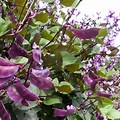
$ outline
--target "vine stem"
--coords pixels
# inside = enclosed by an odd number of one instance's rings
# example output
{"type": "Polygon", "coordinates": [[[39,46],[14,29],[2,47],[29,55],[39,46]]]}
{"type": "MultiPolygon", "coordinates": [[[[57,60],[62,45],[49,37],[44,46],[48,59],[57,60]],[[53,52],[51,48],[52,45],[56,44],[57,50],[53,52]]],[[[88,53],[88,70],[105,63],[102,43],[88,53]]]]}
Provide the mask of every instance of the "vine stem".
{"type": "Polygon", "coordinates": [[[46,48],[51,42],[53,42],[56,37],[61,31],[64,27],[65,26],[61,27],[57,33],[55,34],[51,41],[46,44],[42,49],[46,48]]]}
{"type": "Polygon", "coordinates": [[[24,10],[28,0],[26,0],[23,7],[22,8],[18,21],[19,22],[22,15],[23,11],[24,10]]]}
{"type": "Polygon", "coordinates": [[[27,12],[20,25],[16,31],[15,33],[19,33],[22,29],[22,26],[24,26],[24,23],[26,19],[29,14],[31,9],[34,2],[34,0],[33,0],[31,4],[30,5],[29,10],[28,8],[27,12]]]}
{"type": "Polygon", "coordinates": [[[28,79],[31,66],[33,62],[33,59],[30,63],[27,73],[26,78],[24,83],[25,85],[28,79]]]}

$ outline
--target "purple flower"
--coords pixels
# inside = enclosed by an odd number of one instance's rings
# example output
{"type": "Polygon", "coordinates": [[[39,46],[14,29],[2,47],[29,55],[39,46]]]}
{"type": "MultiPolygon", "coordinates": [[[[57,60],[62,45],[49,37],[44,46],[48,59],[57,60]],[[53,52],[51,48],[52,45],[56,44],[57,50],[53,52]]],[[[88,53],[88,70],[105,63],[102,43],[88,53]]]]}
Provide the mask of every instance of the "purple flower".
{"type": "Polygon", "coordinates": [[[89,96],[91,96],[93,94],[91,90],[87,90],[89,91],[86,91],[86,95],[89,96]]]}
{"type": "Polygon", "coordinates": [[[72,105],[67,105],[66,109],[67,107],[67,110],[57,108],[54,110],[54,114],[57,118],[57,116],[61,117],[73,115],[76,111],[76,108],[72,105]]]}
{"type": "Polygon", "coordinates": [[[33,60],[39,64],[41,65],[43,61],[42,62],[41,55],[42,53],[39,47],[35,42],[33,45],[32,56],[33,60]]]}
{"type": "Polygon", "coordinates": [[[45,69],[41,70],[32,69],[31,76],[30,74],[30,79],[31,83],[40,89],[44,90],[48,90],[52,88],[53,86],[52,79],[49,77],[48,77],[50,73],[49,69],[45,69]]]}
{"type": "Polygon", "coordinates": [[[72,28],[71,31],[74,35],[80,39],[89,39],[94,38],[98,35],[99,29],[100,28],[96,28],[84,29],[79,29],[81,30],[72,28]]]}
{"type": "Polygon", "coordinates": [[[98,77],[98,76],[91,71],[88,71],[90,72],[86,75],[84,75],[84,82],[93,89],[95,89],[95,87],[98,82],[99,81],[103,79],[99,78],[98,77]]]}
{"type": "Polygon", "coordinates": [[[76,112],[76,108],[72,105],[67,105],[66,109],[67,107],[67,116],[69,116],[75,113],[76,112]]]}
{"type": "Polygon", "coordinates": [[[7,111],[2,102],[1,100],[0,102],[0,118],[3,120],[11,120],[10,115],[7,111]]]}
{"type": "Polygon", "coordinates": [[[27,53],[25,49],[19,46],[18,46],[15,42],[8,51],[9,56],[14,59],[16,59],[20,57],[21,56],[22,56],[26,57],[27,55],[27,53]]]}

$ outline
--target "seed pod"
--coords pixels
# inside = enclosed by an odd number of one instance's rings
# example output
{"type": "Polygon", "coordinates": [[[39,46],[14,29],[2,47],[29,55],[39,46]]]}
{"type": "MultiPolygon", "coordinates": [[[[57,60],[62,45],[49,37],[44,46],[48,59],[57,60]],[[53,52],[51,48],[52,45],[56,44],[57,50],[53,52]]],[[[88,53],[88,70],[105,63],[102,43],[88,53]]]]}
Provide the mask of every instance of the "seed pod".
{"type": "Polygon", "coordinates": [[[80,39],[89,39],[94,38],[98,35],[99,29],[100,28],[96,28],[84,29],[79,29],[81,30],[72,28],[71,31],[74,35],[80,39]]]}
{"type": "Polygon", "coordinates": [[[34,101],[38,99],[38,98],[35,94],[31,92],[19,81],[20,82],[15,83],[15,86],[16,90],[22,98],[28,101],[34,101]]]}
{"type": "Polygon", "coordinates": [[[15,65],[13,66],[0,66],[0,78],[5,78],[9,77],[13,75],[18,71],[19,67],[19,65],[15,65]]]}
{"type": "Polygon", "coordinates": [[[10,114],[8,113],[1,100],[0,102],[0,118],[3,120],[11,120],[10,114]]]}

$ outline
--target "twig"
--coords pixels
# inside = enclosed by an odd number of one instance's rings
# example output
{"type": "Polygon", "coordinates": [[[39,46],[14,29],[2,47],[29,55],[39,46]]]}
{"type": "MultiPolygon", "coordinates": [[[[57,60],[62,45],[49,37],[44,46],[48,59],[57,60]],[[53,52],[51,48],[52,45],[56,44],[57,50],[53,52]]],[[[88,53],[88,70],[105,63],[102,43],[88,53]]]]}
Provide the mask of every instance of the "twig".
{"type": "Polygon", "coordinates": [[[26,0],[23,7],[22,6],[22,10],[19,17],[18,22],[19,24],[23,11],[24,10],[28,0],[26,0]]]}
{"type": "Polygon", "coordinates": [[[28,10],[27,11],[27,12],[20,25],[16,31],[15,33],[19,33],[22,29],[22,27],[23,27],[27,17],[28,16],[34,2],[34,0],[33,0],[28,10]]]}

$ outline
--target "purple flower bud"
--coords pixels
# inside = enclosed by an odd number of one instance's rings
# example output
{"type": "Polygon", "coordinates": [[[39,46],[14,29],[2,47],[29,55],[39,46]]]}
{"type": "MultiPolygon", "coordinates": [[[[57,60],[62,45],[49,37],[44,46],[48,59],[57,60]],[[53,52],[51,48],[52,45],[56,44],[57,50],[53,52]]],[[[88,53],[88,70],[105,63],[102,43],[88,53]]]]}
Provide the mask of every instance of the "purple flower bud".
{"type": "Polygon", "coordinates": [[[91,96],[93,94],[91,90],[87,90],[89,91],[86,91],[86,95],[89,96],[91,96]]]}
{"type": "Polygon", "coordinates": [[[27,54],[26,50],[14,43],[8,51],[9,56],[14,59],[16,59],[20,57],[21,56],[22,56],[26,57],[27,55],[27,54]]]}
{"type": "Polygon", "coordinates": [[[0,102],[0,118],[3,120],[11,120],[10,115],[7,111],[2,102],[1,100],[0,102]]]}
{"type": "Polygon", "coordinates": [[[80,30],[72,28],[71,31],[74,35],[80,39],[89,39],[94,38],[98,35],[99,29],[100,28],[96,28],[84,29],[80,29],[80,30]]]}

